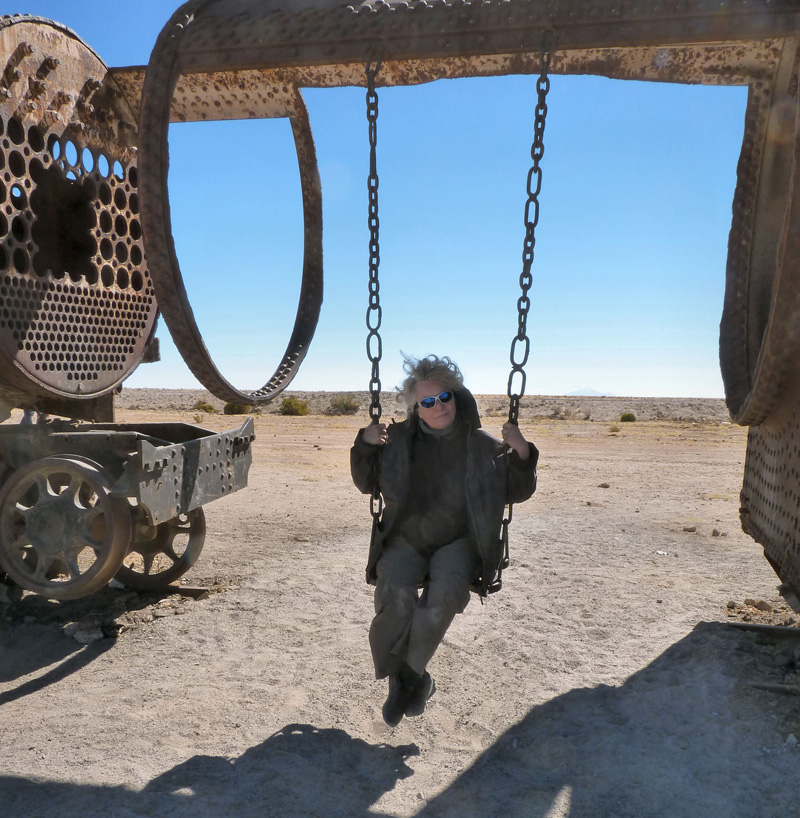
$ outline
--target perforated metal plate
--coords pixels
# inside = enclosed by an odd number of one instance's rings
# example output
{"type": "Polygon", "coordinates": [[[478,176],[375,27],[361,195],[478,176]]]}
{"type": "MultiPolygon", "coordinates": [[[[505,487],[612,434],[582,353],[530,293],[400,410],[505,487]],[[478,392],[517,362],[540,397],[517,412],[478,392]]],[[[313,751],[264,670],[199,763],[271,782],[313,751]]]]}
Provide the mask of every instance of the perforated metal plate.
{"type": "Polygon", "coordinates": [[[0,393],[83,398],[100,396],[116,387],[139,363],[156,319],[157,306],[144,257],[137,188],[136,121],[131,108],[98,56],[66,27],[36,18],[14,16],[0,19],[0,290],[0,393]]]}

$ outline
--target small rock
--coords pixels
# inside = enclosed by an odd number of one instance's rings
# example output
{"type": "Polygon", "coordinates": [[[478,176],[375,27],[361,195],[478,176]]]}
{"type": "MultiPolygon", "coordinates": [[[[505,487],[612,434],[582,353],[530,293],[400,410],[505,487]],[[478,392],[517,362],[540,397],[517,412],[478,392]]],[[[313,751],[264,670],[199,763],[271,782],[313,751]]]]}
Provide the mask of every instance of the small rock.
{"type": "Polygon", "coordinates": [[[729,600],[727,603],[726,607],[732,610],[736,608],[736,604],[733,600],[729,600]]]}
{"type": "Polygon", "coordinates": [[[758,600],[753,607],[763,612],[772,612],[773,608],[768,602],[762,600],[758,600]]]}
{"type": "Polygon", "coordinates": [[[712,531],[712,537],[720,537],[721,533],[719,529],[715,528],[712,531]]]}
{"type": "Polygon", "coordinates": [[[697,527],[695,526],[684,526],[682,531],[689,533],[693,533],[697,531],[697,527]]]}
{"type": "Polygon", "coordinates": [[[603,488],[605,489],[610,488],[610,484],[606,482],[600,483],[598,487],[603,488]]]}
{"type": "Polygon", "coordinates": [[[102,628],[94,628],[77,630],[73,635],[73,639],[81,644],[87,645],[105,638],[102,628]]]}

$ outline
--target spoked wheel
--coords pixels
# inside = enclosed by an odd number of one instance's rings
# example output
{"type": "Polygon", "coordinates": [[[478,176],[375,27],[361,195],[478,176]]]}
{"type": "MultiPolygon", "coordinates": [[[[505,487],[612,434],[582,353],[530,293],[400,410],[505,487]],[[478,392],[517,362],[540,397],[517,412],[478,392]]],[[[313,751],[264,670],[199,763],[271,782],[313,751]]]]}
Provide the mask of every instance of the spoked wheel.
{"type": "Polygon", "coordinates": [[[87,460],[67,457],[48,457],[31,462],[14,472],[0,490],[0,567],[19,586],[48,598],[63,600],[80,598],[102,588],[116,573],[127,551],[131,530],[130,507],[127,499],[110,496],[111,479],[102,467],[87,460]]]}
{"type": "Polygon", "coordinates": [[[185,574],[196,562],[203,548],[206,531],[205,515],[201,507],[156,526],[137,524],[134,530],[136,539],[131,542],[129,551],[115,577],[119,582],[134,590],[157,590],[165,587],[185,574]]]}

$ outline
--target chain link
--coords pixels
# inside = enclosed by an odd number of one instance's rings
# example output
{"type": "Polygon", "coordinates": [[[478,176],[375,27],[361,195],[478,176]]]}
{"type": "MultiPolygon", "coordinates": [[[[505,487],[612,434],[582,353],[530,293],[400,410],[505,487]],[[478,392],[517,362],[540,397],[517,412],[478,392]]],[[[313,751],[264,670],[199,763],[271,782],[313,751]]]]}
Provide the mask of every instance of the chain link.
{"type": "MultiPolygon", "coordinates": [[[[367,62],[366,69],[367,88],[366,101],[369,136],[368,215],[369,239],[369,299],[366,318],[368,332],[366,344],[367,356],[371,363],[371,375],[369,386],[371,401],[369,412],[372,423],[378,423],[382,413],[380,398],[381,387],[380,374],[380,362],[382,355],[382,340],[379,332],[382,319],[382,308],[380,302],[379,269],[380,257],[379,237],[378,192],[379,182],[376,157],[377,139],[378,97],[374,85],[381,62],[379,57],[372,69],[371,62],[367,62]]],[[[372,517],[372,540],[375,540],[383,510],[383,503],[376,463],[376,472],[373,476],[373,489],[370,500],[370,513],[372,517]]]]}
{"type": "Polygon", "coordinates": [[[529,359],[531,344],[527,332],[527,319],[531,304],[528,293],[532,284],[531,269],[534,257],[535,239],[535,229],[539,220],[539,197],[542,181],[542,172],[540,163],[544,153],[544,134],[547,110],[546,97],[551,85],[548,74],[551,58],[552,36],[549,31],[543,38],[540,56],[540,75],[537,80],[537,104],[535,110],[533,143],[531,149],[532,166],[527,177],[527,199],[524,211],[525,237],[522,256],[523,266],[519,281],[521,294],[517,302],[518,330],[511,343],[510,356],[511,370],[508,381],[509,421],[518,424],[520,401],[525,392],[526,380],[525,366],[529,359]]]}
{"type": "Polygon", "coordinates": [[[380,58],[373,67],[369,61],[366,66],[367,89],[366,98],[370,154],[368,184],[368,224],[370,236],[369,245],[369,304],[366,315],[366,323],[368,331],[366,344],[367,356],[371,363],[371,378],[369,384],[371,399],[369,413],[373,423],[377,423],[380,419],[382,411],[380,400],[381,385],[380,376],[380,362],[382,355],[382,341],[379,331],[382,319],[382,309],[380,303],[379,268],[380,258],[379,237],[378,192],[379,182],[376,157],[377,139],[378,98],[374,85],[375,78],[380,68],[380,58]]]}

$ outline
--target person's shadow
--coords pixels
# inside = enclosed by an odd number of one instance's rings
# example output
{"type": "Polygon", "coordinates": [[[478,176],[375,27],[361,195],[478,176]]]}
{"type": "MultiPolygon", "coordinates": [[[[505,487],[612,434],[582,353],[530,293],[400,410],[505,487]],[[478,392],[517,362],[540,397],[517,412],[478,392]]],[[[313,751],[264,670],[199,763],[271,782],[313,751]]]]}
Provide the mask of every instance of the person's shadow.
{"type": "Polygon", "coordinates": [[[384,744],[372,745],[339,729],[319,729],[307,724],[290,724],[235,760],[213,756],[195,756],[153,780],[139,793],[122,787],[85,786],[54,782],[37,782],[18,777],[0,776],[0,799],[4,815],[46,818],[56,815],[89,817],[168,815],[172,818],[243,818],[247,816],[304,816],[370,818],[369,808],[398,782],[414,773],[405,761],[420,752],[415,744],[394,747],[384,744]]]}

